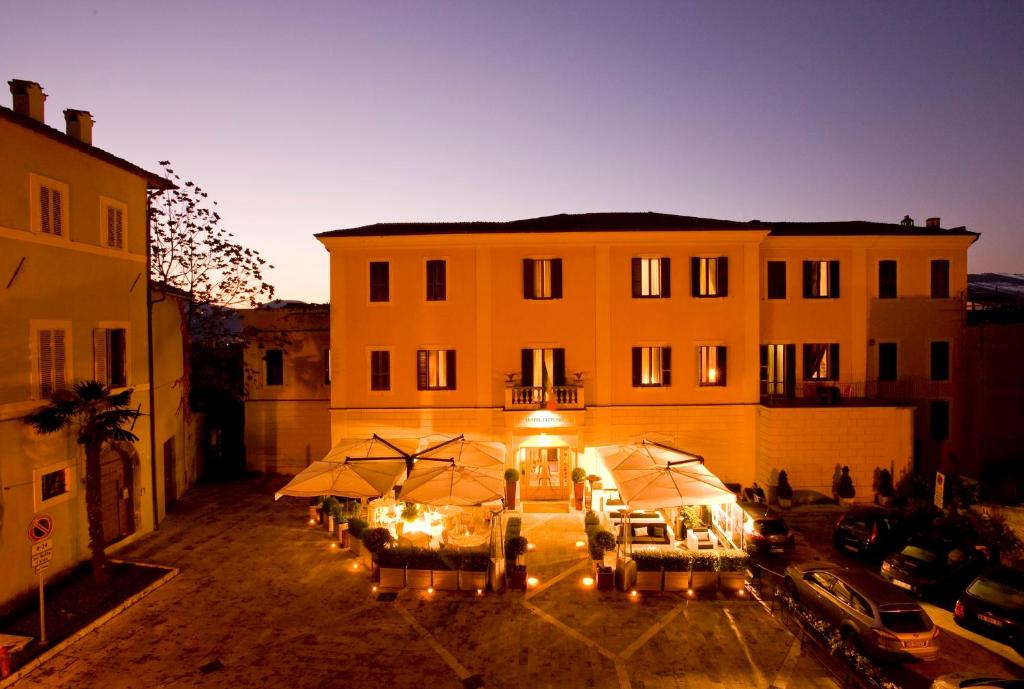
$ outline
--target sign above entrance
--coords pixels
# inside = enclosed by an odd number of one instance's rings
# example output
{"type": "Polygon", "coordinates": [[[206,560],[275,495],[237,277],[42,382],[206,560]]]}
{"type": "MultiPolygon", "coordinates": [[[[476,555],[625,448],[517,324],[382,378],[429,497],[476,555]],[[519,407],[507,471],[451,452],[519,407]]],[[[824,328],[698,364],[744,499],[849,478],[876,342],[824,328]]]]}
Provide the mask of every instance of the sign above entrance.
{"type": "Polygon", "coordinates": [[[560,413],[548,410],[538,410],[529,413],[519,422],[518,426],[526,428],[559,428],[575,425],[576,420],[560,413]]]}

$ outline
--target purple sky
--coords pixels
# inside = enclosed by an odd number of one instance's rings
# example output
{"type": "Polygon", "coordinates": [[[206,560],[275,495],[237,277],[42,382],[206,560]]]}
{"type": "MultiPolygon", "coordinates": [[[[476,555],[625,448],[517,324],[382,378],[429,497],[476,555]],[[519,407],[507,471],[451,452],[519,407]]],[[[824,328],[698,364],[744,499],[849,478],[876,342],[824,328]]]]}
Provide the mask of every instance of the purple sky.
{"type": "Polygon", "coordinates": [[[565,212],[649,210],[729,219],[898,221],[907,212],[921,224],[928,215],[984,233],[970,253],[970,271],[1024,272],[1024,2],[685,3],[511,2],[147,2],[37,2],[0,4],[2,77],[38,80],[47,92],[47,123],[61,127],[64,107],[88,109],[96,119],[94,143],[152,170],[165,157],[218,200],[225,225],[278,266],[269,276],[282,298],[327,301],[328,261],[313,232],[381,221],[508,219],[565,212]]]}

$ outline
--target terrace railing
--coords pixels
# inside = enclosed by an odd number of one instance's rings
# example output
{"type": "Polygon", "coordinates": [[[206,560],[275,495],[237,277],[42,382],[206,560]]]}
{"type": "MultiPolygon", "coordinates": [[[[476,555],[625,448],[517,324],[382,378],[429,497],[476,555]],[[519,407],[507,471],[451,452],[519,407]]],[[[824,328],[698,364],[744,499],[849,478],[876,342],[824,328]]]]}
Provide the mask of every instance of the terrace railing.
{"type": "Polygon", "coordinates": [[[505,402],[504,409],[509,410],[529,410],[542,408],[553,402],[556,407],[564,409],[581,409],[585,407],[583,386],[570,385],[545,388],[538,386],[513,386],[505,388],[505,402]]]}

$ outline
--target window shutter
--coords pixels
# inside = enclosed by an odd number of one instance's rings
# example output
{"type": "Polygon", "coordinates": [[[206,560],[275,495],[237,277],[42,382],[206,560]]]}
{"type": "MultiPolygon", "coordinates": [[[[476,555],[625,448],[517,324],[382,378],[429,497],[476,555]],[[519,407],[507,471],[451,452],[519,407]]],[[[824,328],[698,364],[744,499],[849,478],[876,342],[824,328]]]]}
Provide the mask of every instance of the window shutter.
{"type": "Polygon", "coordinates": [[[521,378],[520,385],[526,387],[530,387],[534,385],[533,349],[521,349],[521,378]]]}
{"type": "Polygon", "coordinates": [[[671,386],[671,347],[664,347],[662,350],[662,385],[667,386],[671,386]]]}
{"type": "Polygon", "coordinates": [[[642,360],[642,348],[638,347],[632,347],[632,383],[633,387],[641,387],[642,360]]]}
{"type": "Polygon", "coordinates": [[[39,380],[39,393],[42,398],[48,397],[54,392],[53,375],[54,354],[53,351],[53,331],[49,330],[38,330],[39,380]]]}
{"type": "Polygon", "coordinates": [[[761,395],[768,395],[768,345],[760,345],[759,350],[759,369],[760,391],[761,395]]]}
{"type": "Polygon", "coordinates": [[[638,258],[631,258],[632,278],[632,297],[637,298],[642,296],[642,272],[641,263],[642,259],[638,258]]]}
{"type": "Polygon", "coordinates": [[[717,269],[718,273],[718,295],[723,297],[728,296],[728,257],[718,257],[718,265],[717,269]]]}
{"type": "Polygon", "coordinates": [[[700,257],[691,257],[691,296],[696,297],[700,296],[700,257]]]}
{"type": "Polygon", "coordinates": [[[115,232],[115,237],[116,245],[119,249],[124,247],[123,218],[123,211],[120,209],[116,209],[115,218],[116,223],[115,232]]]}
{"type": "Polygon", "coordinates": [[[829,380],[838,381],[840,378],[840,370],[839,347],[838,343],[828,344],[829,350],[829,380]]]}
{"type": "Polygon", "coordinates": [[[803,344],[803,380],[811,380],[817,360],[814,346],[809,344],[803,344]]]}
{"type": "Polygon", "coordinates": [[[560,300],[563,296],[562,283],[562,258],[551,259],[551,298],[560,300]]]}
{"type": "Polygon", "coordinates": [[[553,386],[566,386],[565,358],[565,348],[555,348],[553,351],[553,386]]]}
{"type": "Polygon", "coordinates": [[[51,233],[50,220],[50,192],[49,188],[45,186],[41,186],[39,190],[40,210],[40,228],[43,233],[51,233]]]}
{"type": "Polygon", "coordinates": [[[379,351],[381,378],[381,390],[391,390],[390,352],[388,351],[379,351]]]}
{"type": "Polygon", "coordinates": [[[114,329],[109,331],[108,340],[108,364],[109,368],[108,385],[117,386],[127,386],[126,335],[126,329],[114,329]]]}
{"type": "Polygon", "coordinates": [[[446,372],[447,378],[446,380],[445,389],[456,389],[456,350],[445,350],[446,362],[446,372]]]}
{"type": "Polygon", "coordinates": [[[534,260],[527,258],[523,260],[523,295],[525,299],[531,299],[535,298],[534,273],[534,260]]]}
{"type": "Polygon", "coordinates": [[[660,260],[661,288],[661,297],[665,298],[669,298],[671,294],[670,262],[670,258],[665,257],[660,260]]]}
{"type": "Polygon", "coordinates": [[[107,358],[108,350],[108,331],[105,329],[93,329],[94,358],[94,379],[106,385],[109,384],[108,377],[108,362],[107,358]]]}
{"type": "Polygon", "coordinates": [[[52,224],[52,231],[55,236],[62,236],[62,214],[61,191],[54,189],[51,192],[51,201],[53,221],[52,224]]]}
{"type": "Polygon", "coordinates": [[[828,287],[830,298],[839,298],[840,294],[840,272],[839,274],[840,265],[840,261],[828,261],[829,274],[828,277],[829,282],[828,287]]]}
{"type": "Polygon", "coordinates": [[[417,350],[417,386],[419,390],[427,390],[429,386],[428,369],[429,371],[428,356],[428,352],[425,350],[417,350]]]}
{"type": "Polygon", "coordinates": [[[721,387],[727,385],[727,362],[726,355],[727,348],[724,346],[718,346],[716,354],[718,369],[718,383],[721,387]]]}
{"type": "Polygon", "coordinates": [[[796,373],[796,348],[795,344],[787,344],[784,348],[784,388],[786,397],[791,398],[795,396],[796,373]]]}
{"type": "Polygon", "coordinates": [[[446,261],[440,260],[436,261],[435,276],[435,299],[441,301],[446,300],[446,261]]]}
{"type": "Polygon", "coordinates": [[[107,206],[107,246],[112,247],[116,246],[115,231],[115,209],[111,206],[107,206]]]}
{"type": "Polygon", "coordinates": [[[814,293],[814,265],[812,261],[803,261],[803,298],[812,298],[814,293]]]}

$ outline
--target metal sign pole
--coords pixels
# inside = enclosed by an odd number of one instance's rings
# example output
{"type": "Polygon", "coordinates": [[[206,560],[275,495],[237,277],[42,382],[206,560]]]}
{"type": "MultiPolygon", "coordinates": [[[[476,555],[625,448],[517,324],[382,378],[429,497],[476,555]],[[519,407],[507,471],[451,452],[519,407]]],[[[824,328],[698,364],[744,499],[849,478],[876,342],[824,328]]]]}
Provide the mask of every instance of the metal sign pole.
{"type": "Polygon", "coordinates": [[[44,596],[43,573],[41,569],[38,573],[39,601],[40,635],[40,642],[44,647],[47,643],[46,637],[45,616],[45,603],[44,596]]]}

